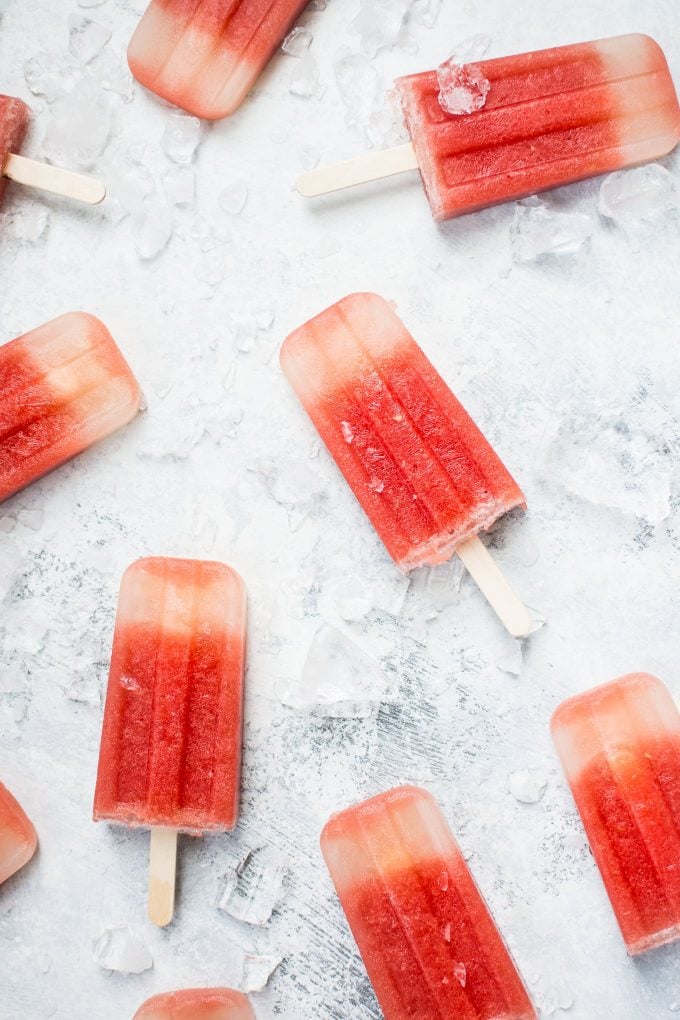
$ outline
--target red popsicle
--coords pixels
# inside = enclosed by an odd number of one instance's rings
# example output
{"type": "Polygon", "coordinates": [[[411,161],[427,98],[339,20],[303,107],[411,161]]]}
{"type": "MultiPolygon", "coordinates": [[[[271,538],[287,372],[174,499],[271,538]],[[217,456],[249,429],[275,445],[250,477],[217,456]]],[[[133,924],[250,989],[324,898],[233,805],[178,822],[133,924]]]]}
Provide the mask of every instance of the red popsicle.
{"type": "Polygon", "coordinates": [[[0,884],[6,880],[26,864],[34,855],[37,845],[37,836],[33,825],[20,805],[5,786],[0,782],[0,884]]]}
{"type": "Polygon", "coordinates": [[[177,991],[161,994],[148,999],[135,1014],[133,1020],[255,1020],[255,1016],[248,1000],[242,993],[226,988],[201,988],[177,991]]]}
{"type": "Polygon", "coordinates": [[[536,1012],[502,938],[437,805],[428,792],[412,787],[402,786],[333,816],[322,832],[321,845],[325,860],[386,1020],[536,1020],[536,1012]]]}

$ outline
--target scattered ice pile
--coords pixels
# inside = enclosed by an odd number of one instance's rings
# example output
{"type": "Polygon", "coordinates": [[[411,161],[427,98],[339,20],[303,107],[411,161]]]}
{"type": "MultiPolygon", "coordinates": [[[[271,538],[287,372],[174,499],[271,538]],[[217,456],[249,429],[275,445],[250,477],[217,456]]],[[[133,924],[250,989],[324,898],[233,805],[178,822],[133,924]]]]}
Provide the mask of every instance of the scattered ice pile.
{"type": "Polygon", "coordinates": [[[512,772],[508,778],[508,787],[513,797],[521,803],[530,804],[538,803],[542,798],[547,787],[547,777],[541,769],[528,768],[512,772]]]}
{"type": "Polygon", "coordinates": [[[261,992],[266,986],[273,973],[282,961],[281,957],[270,955],[258,955],[246,953],[243,962],[243,973],[239,989],[245,993],[261,992]]]}
{"type": "Polygon", "coordinates": [[[282,702],[300,711],[310,712],[315,715],[336,718],[369,718],[377,712],[381,703],[388,698],[390,684],[380,665],[352,640],[336,628],[324,623],[318,629],[312,641],[299,679],[280,682],[278,692],[282,702]]]}
{"type": "Polygon", "coordinates": [[[601,215],[623,226],[630,226],[644,221],[657,219],[678,208],[679,196],[673,175],[663,166],[656,164],[649,164],[629,170],[613,173],[605,178],[600,188],[598,208],[601,215]]]}
{"type": "Polygon", "coordinates": [[[523,263],[534,261],[548,255],[572,254],[578,251],[593,234],[595,224],[591,217],[582,213],[561,211],[534,197],[517,203],[515,207],[514,219],[510,229],[513,257],[515,261],[523,263]]]}
{"type": "Polygon", "coordinates": [[[93,950],[94,960],[104,969],[126,974],[139,974],[153,967],[153,959],[142,937],[127,925],[122,924],[107,927],[100,934],[94,942],[93,950]]]}
{"type": "Polygon", "coordinates": [[[274,910],[284,897],[287,868],[282,862],[281,855],[268,846],[249,850],[236,866],[230,868],[223,878],[218,895],[217,904],[218,908],[238,920],[251,925],[264,926],[269,921],[274,910]]]}

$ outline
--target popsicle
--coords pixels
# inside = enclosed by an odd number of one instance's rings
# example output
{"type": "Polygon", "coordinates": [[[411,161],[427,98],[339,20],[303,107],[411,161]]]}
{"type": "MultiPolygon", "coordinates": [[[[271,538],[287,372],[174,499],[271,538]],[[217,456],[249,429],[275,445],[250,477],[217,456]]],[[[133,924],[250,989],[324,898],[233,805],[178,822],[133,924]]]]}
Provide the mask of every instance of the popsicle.
{"type": "Polygon", "coordinates": [[[660,680],[647,674],[636,672],[569,699],[560,705],[552,717],[552,734],[588,838],[629,953],[635,955],[680,938],[680,715],[670,694],[660,680]]]}
{"type": "Polygon", "coordinates": [[[490,528],[501,515],[525,504],[525,497],[506,468],[386,301],[377,295],[366,293],[347,296],[292,333],[283,344],[280,357],[282,368],[337,464],[397,565],[403,570],[446,561],[454,552],[459,555],[510,632],[524,637],[531,628],[531,615],[515,596],[478,537],[478,532],[490,528]]]}
{"type": "Polygon", "coordinates": [[[202,988],[183,990],[161,994],[148,999],[135,1014],[133,1020],[255,1020],[255,1016],[248,1000],[242,993],[226,988],[202,988]]]}
{"type": "Polygon", "coordinates": [[[135,561],[124,574],[120,591],[104,717],[94,807],[94,819],[152,828],[149,915],[156,924],[165,925],[172,919],[177,830],[195,834],[232,829],[237,822],[240,778],[246,607],[246,591],[240,576],[231,568],[218,562],[152,557],[135,561]]]}
{"type": "Polygon", "coordinates": [[[140,389],[112,336],[100,320],[86,313],[74,312],[63,315],[0,347],[0,502],[4,499],[129,422],[138,412],[141,399],[140,389]]]}
{"type": "Polygon", "coordinates": [[[391,790],[333,816],[322,831],[321,848],[346,917],[386,1020],[443,1020],[535,1020],[537,1016],[516,967],[437,804],[425,790],[407,786],[391,790]]]}
{"type": "Polygon", "coordinates": [[[680,108],[666,59],[658,44],[646,35],[630,35],[482,61],[474,65],[490,85],[483,107],[469,114],[451,115],[440,104],[437,71],[403,77],[396,82],[412,143],[303,175],[297,184],[301,195],[308,197],[419,168],[435,221],[445,219],[575,181],[659,158],[670,152],[680,140],[680,108]]]}
{"type": "Polygon", "coordinates": [[[239,107],[295,19],[309,0],[152,0],[130,41],[127,58],[131,71],[141,84],[164,99],[199,117],[212,120],[227,117],[239,107]]]}
{"type": "Polygon", "coordinates": [[[20,153],[29,123],[30,109],[22,100],[0,94],[0,203],[9,178],[20,183],[92,204],[99,204],[107,194],[104,185],[92,177],[76,173],[23,157],[20,153]]]}
{"type": "Polygon", "coordinates": [[[0,883],[4,882],[26,864],[34,855],[37,845],[37,836],[33,825],[18,802],[4,785],[0,782],[0,883]]]}

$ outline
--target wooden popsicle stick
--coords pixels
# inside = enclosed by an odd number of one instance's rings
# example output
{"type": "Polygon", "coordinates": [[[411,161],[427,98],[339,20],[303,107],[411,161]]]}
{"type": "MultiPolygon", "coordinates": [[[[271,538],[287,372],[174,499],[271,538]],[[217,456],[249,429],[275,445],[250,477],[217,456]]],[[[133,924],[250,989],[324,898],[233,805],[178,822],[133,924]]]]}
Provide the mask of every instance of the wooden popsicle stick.
{"type": "Polygon", "coordinates": [[[3,175],[19,183],[94,205],[98,204],[106,197],[106,189],[103,183],[92,177],[70,171],[48,164],[32,160],[16,154],[9,154],[2,169],[3,175]]]}
{"type": "Polygon", "coordinates": [[[308,198],[330,193],[359,184],[365,183],[420,168],[411,142],[400,146],[376,152],[372,152],[332,166],[318,168],[299,177],[296,183],[297,190],[300,195],[308,198]]]}
{"type": "Polygon", "coordinates": [[[165,927],[173,919],[174,909],[176,874],[177,830],[168,828],[154,827],[151,832],[149,870],[148,915],[151,921],[159,927],[165,927]]]}
{"type": "Polygon", "coordinates": [[[518,638],[525,637],[531,632],[533,621],[530,613],[514,592],[490,554],[477,535],[457,546],[455,551],[506,628],[513,637],[518,638]]]}

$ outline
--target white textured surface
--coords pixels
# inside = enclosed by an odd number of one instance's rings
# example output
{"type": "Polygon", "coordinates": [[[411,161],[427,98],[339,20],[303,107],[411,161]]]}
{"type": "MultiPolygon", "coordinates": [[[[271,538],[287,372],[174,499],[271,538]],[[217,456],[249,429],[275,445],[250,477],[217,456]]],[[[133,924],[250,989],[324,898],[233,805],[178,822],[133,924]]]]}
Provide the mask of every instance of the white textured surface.
{"type": "MultiPolygon", "coordinates": [[[[552,206],[594,217],[593,237],[577,253],[519,265],[511,259],[512,204],[435,228],[416,177],[393,180],[311,206],[291,190],[297,172],[363,151],[365,138],[348,124],[332,68],[339,56],[359,53],[359,37],[347,30],[359,0],[330,0],[327,10],[306,15],[324,97],[291,95],[295,58],[279,54],[237,117],[205,129],[195,161],[196,203],[177,205],[170,244],[153,260],[139,261],[134,237],[147,254],[161,246],[173,223],[159,183],[173,166],[161,142],[172,113],[135,86],[131,103],[98,86],[89,94],[101,124],[78,161],[92,161],[129,205],[147,201],[133,228],[115,204],[92,211],[10,190],[0,231],[0,322],[3,341],[70,309],[87,309],[105,320],[144,386],[149,411],[118,435],[12,499],[0,509],[0,621],[0,775],[34,818],[42,844],[35,861],[0,889],[0,1015],[3,1020],[122,1020],[153,992],[189,985],[260,983],[279,958],[283,961],[254,1002],[258,1018],[365,1020],[379,1015],[318,852],[318,833],[329,811],[405,780],[424,784],[439,798],[544,1015],[586,1020],[662,1018],[680,1003],[677,946],[633,963],[627,958],[551,747],[547,727],[550,710],[567,694],[631,670],[655,671],[678,696],[680,372],[677,337],[680,303],[677,211],[650,226],[623,229],[597,215],[599,181],[576,185],[547,197],[552,206]],[[343,294],[370,288],[396,300],[401,316],[515,473],[529,497],[529,512],[501,522],[491,541],[516,588],[548,621],[521,656],[470,582],[454,573],[416,579],[401,612],[395,572],[279,373],[275,352],[288,331],[343,294]],[[146,835],[90,822],[104,687],[119,577],[130,560],[149,553],[221,558],[239,568],[249,588],[251,616],[242,822],[236,834],[181,841],[177,920],[164,932],[145,922],[146,835]],[[384,666],[396,689],[390,704],[364,718],[320,720],[282,705],[276,693],[298,680],[313,636],[323,622],[339,626],[384,666]],[[262,846],[279,859],[286,887],[268,925],[248,925],[215,905],[249,853],[262,846]],[[153,953],[153,968],[138,975],[108,974],[93,959],[93,943],[107,928],[131,925],[153,953]],[[361,597],[348,602],[346,578],[360,574],[361,597]],[[113,180],[135,157],[140,164],[124,187],[113,180]],[[103,156],[91,156],[105,131],[108,109],[112,126],[103,156]]],[[[647,31],[661,42],[680,81],[678,0],[520,0],[445,0],[435,28],[411,27],[411,47],[379,52],[374,65],[381,79],[435,65],[468,35],[489,33],[492,55],[632,31],[647,31]]],[[[142,7],[142,0],[0,0],[0,89],[29,100],[36,115],[27,154],[40,154],[50,108],[26,87],[23,64],[40,51],[68,52],[69,15],[86,14],[114,33],[103,52],[121,56],[142,7]]],[[[172,192],[191,203],[191,179],[172,174],[172,192]]],[[[126,93],[114,59],[102,74],[126,93]]],[[[89,56],[106,32],[79,38],[89,56]]],[[[678,180],[678,155],[663,162],[678,180]]],[[[258,875],[256,889],[277,880],[258,875]]]]}

